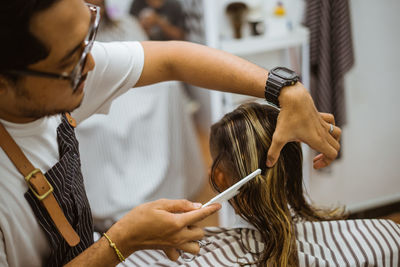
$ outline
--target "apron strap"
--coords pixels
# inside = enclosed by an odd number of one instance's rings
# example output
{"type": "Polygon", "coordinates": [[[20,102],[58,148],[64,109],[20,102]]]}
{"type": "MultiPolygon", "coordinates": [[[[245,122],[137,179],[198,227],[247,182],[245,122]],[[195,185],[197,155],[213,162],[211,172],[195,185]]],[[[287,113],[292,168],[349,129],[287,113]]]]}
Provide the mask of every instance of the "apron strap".
{"type": "Polygon", "coordinates": [[[26,157],[1,123],[0,124],[0,145],[9,158],[13,163],[20,173],[24,176],[29,188],[42,204],[47,211],[59,232],[68,244],[69,246],[74,247],[80,242],[80,238],[66,218],[62,210],[53,194],[53,188],[41,171],[39,169],[35,169],[31,163],[26,157]]]}

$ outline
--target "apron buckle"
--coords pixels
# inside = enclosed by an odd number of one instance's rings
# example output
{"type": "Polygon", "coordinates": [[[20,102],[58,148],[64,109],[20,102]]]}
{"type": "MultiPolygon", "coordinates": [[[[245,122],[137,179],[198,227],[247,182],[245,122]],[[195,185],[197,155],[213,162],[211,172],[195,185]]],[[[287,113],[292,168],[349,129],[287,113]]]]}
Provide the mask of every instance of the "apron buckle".
{"type": "MultiPolygon", "coordinates": [[[[40,170],[36,168],[26,176],[25,175],[25,180],[27,183],[29,188],[39,201],[41,201],[54,191],[54,189],[53,187],[45,177],[40,170]],[[40,193],[36,190],[33,187],[30,182],[30,179],[36,175],[36,174],[40,173],[43,177],[44,180],[46,181],[49,188],[46,192],[42,193],[40,193]]],[[[44,189],[43,186],[42,189],[44,189]]]]}

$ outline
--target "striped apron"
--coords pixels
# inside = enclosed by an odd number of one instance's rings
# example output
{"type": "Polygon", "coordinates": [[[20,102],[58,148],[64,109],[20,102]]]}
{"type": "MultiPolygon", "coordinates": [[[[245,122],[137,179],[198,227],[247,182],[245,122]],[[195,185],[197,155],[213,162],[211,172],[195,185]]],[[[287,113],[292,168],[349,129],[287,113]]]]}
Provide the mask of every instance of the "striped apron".
{"type": "Polygon", "coordinates": [[[75,136],[74,128],[69,123],[64,113],[62,116],[62,122],[57,129],[57,139],[59,150],[60,160],[49,170],[44,175],[54,188],[54,196],[62,209],[66,217],[81,239],[80,243],[74,247],[70,247],[59,233],[45,209],[34,195],[30,189],[25,193],[25,197],[32,208],[34,213],[48,240],[51,250],[50,256],[47,260],[45,266],[62,266],[80,254],[93,243],[93,225],[90,207],[85,190],[81,170],[81,166],[77,140],[75,136]]]}

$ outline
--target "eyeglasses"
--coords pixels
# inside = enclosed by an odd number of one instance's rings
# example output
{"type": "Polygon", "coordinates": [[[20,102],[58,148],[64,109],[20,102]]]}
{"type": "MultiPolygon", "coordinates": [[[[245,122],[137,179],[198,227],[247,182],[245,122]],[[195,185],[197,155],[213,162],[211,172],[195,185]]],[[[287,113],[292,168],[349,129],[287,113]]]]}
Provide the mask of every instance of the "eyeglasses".
{"type": "Polygon", "coordinates": [[[60,74],[31,70],[27,69],[23,70],[11,70],[5,71],[10,74],[27,75],[64,80],[69,80],[73,91],[76,90],[80,82],[82,75],[87,59],[87,57],[91,50],[93,46],[95,39],[100,20],[100,7],[91,4],[85,3],[89,9],[91,14],[91,18],[89,30],[87,35],[83,43],[83,50],[80,58],[77,64],[69,75],[66,71],[60,74]]]}

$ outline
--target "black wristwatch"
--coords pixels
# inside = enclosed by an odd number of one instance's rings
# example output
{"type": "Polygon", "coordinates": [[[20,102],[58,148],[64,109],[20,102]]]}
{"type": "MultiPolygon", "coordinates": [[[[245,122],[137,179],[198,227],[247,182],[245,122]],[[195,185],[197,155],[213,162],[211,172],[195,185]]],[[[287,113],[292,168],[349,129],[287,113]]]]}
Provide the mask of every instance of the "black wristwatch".
{"type": "Polygon", "coordinates": [[[269,71],[268,77],[265,88],[265,98],[267,102],[276,106],[276,107],[280,107],[278,98],[283,87],[295,84],[299,80],[299,76],[293,71],[287,68],[283,67],[276,67],[269,71]]]}

